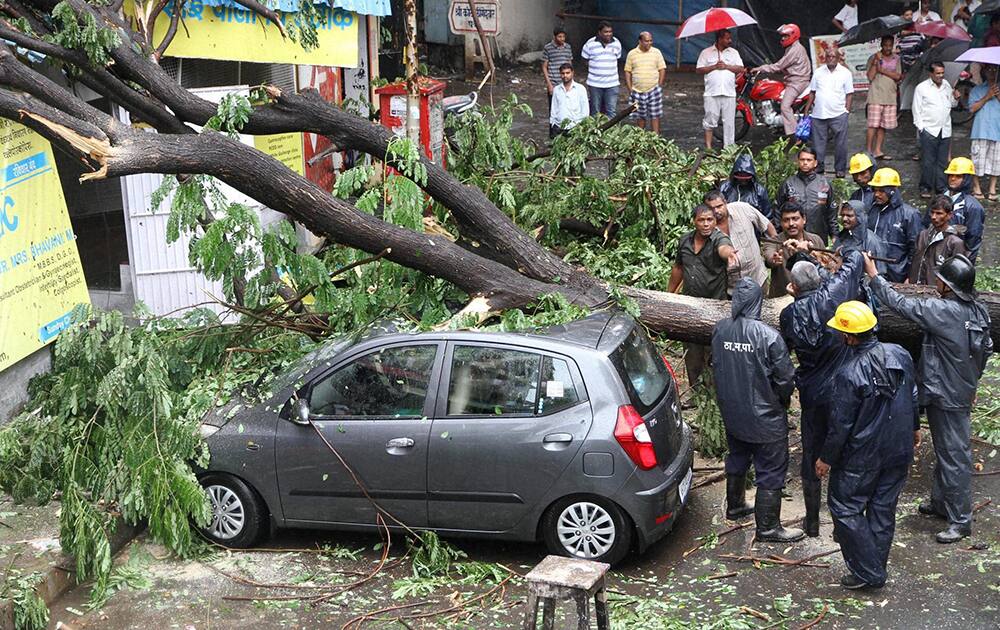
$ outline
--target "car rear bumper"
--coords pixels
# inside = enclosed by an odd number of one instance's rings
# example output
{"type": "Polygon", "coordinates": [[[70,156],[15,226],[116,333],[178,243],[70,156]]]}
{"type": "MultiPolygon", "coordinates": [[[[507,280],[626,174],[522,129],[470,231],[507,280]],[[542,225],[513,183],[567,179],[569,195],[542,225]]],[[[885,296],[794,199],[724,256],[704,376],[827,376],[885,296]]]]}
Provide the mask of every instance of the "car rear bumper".
{"type": "Polygon", "coordinates": [[[641,552],[654,542],[668,533],[672,528],[687,501],[687,496],[681,497],[681,485],[686,479],[689,485],[693,461],[693,440],[690,428],[684,423],[681,444],[677,454],[666,470],[656,469],[648,471],[636,470],[632,477],[626,482],[617,499],[619,503],[630,515],[636,527],[638,547],[641,552]]]}

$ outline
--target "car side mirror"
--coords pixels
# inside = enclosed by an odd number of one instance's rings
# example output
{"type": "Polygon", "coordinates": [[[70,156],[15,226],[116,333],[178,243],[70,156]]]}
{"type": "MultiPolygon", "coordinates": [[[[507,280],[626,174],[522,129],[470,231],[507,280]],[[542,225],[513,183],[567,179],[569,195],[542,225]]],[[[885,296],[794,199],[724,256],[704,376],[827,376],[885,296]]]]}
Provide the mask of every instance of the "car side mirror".
{"type": "Polygon", "coordinates": [[[311,414],[309,402],[306,398],[297,398],[293,404],[292,413],[290,417],[291,421],[297,424],[309,426],[311,414]]]}

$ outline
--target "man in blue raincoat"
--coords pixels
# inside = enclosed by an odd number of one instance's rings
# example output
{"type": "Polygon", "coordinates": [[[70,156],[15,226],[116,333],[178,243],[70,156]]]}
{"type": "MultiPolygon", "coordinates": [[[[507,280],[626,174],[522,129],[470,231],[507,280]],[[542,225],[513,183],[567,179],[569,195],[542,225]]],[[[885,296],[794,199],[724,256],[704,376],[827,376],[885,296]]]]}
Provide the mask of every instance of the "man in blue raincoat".
{"type": "Polygon", "coordinates": [[[761,287],[750,278],[742,278],[736,285],[732,298],[731,317],[717,323],[712,334],[712,351],[717,400],[726,430],[729,451],[726,457],[727,491],[726,517],[733,521],[755,511],[757,529],[756,540],[764,542],[790,542],[804,538],[801,529],[785,529],[780,522],[782,496],[789,459],[787,409],[794,386],[794,369],[786,346],[777,331],[761,322],[763,295],[761,287]],[[755,470],[756,498],[753,508],[745,502],[745,480],[752,461],[755,470]]]}
{"type": "Polygon", "coordinates": [[[912,460],[914,448],[920,441],[918,409],[915,394],[913,362],[908,353],[898,345],[878,342],[873,330],[877,321],[869,306],[857,301],[849,301],[840,305],[828,325],[842,334],[844,345],[849,348],[849,357],[834,375],[832,395],[837,404],[831,407],[830,420],[821,456],[815,465],[818,477],[829,476],[828,503],[834,523],[834,531],[849,573],[841,578],[840,584],[847,589],[881,588],[886,582],[886,568],[895,528],[895,509],[912,460]]]}

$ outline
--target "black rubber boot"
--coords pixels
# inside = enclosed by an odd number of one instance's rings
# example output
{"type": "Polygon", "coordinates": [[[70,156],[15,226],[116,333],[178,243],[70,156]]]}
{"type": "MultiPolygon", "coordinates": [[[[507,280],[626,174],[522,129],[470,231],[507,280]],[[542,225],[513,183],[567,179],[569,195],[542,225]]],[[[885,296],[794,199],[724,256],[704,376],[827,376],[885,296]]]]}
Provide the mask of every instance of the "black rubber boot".
{"type": "Polygon", "coordinates": [[[803,493],[806,512],[804,523],[804,527],[805,535],[811,537],[819,537],[819,512],[821,500],[821,482],[817,481],[803,480],[803,493]]]}
{"type": "Polygon", "coordinates": [[[946,515],[936,509],[932,500],[924,500],[918,506],[918,512],[923,515],[940,517],[946,519],[946,515]]]}
{"type": "Polygon", "coordinates": [[[727,475],[726,494],[726,518],[733,521],[739,520],[754,513],[754,506],[746,503],[746,475],[727,475]]]}
{"type": "Polygon", "coordinates": [[[762,542],[772,542],[785,543],[801,540],[805,535],[801,529],[795,528],[783,528],[780,522],[781,502],[781,490],[766,490],[758,487],[755,502],[756,530],[756,540],[762,542]]]}
{"type": "Polygon", "coordinates": [[[949,524],[947,529],[936,534],[936,539],[938,543],[944,544],[948,544],[956,542],[968,536],[971,536],[971,527],[953,524],[949,524]]]}

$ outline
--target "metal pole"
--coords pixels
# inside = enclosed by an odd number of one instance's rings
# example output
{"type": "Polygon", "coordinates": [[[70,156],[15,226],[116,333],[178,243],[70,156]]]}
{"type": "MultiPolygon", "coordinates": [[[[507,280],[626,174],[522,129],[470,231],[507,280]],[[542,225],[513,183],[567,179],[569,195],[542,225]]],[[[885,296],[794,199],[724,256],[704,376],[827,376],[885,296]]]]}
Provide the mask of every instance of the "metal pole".
{"type": "Polygon", "coordinates": [[[404,10],[406,14],[405,29],[406,42],[404,52],[407,94],[406,135],[409,140],[419,146],[420,142],[420,131],[419,114],[420,108],[418,74],[418,61],[416,43],[417,31],[416,0],[404,0],[404,10]]]}

